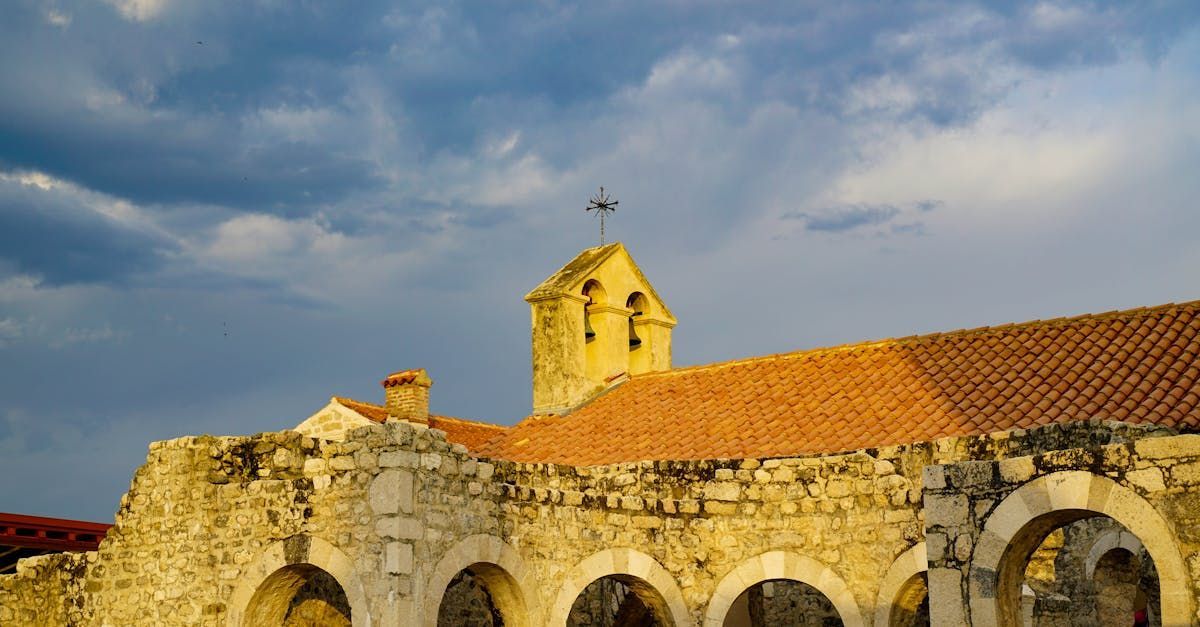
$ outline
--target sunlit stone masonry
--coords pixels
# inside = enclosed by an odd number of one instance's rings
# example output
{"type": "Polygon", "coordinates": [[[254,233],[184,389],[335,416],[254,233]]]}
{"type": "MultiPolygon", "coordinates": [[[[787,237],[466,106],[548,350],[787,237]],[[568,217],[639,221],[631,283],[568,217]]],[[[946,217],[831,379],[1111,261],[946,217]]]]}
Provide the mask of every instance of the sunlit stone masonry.
{"type": "Polygon", "coordinates": [[[895,339],[680,368],[671,365],[671,334],[677,320],[620,243],[587,249],[531,292],[533,414],[511,428],[429,413],[433,379],[424,369],[401,370],[383,379],[382,405],[336,396],[292,430],[248,436],[198,436],[153,443],[98,551],[28,557],[0,581],[0,625],[423,626],[504,626],[997,625],[1197,625],[1200,617],[1200,422],[1200,302],[895,339]]]}

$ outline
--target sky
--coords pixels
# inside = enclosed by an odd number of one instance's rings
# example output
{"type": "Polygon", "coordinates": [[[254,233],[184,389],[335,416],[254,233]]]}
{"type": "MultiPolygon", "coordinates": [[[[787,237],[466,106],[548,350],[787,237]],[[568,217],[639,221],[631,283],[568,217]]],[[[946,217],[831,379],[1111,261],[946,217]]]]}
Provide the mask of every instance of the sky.
{"type": "Polygon", "coordinates": [[[401,368],[429,369],[433,412],[511,425],[530,409],[529,318],[522,295],[599,237],[586,200],[602,184],[620,203],[607,235],[624,243],[680,321],[673,340],[675,364],[685,365],[897,336],[1200,299],[1200,3],[1192,2],[552,2],[314,2],[299,0],[5,0],[0,39],[0,511],[110,521],[149,442],[192,434],[243,434],[291,428],[337,395],[382,403],[382,376],[401,368]]]}

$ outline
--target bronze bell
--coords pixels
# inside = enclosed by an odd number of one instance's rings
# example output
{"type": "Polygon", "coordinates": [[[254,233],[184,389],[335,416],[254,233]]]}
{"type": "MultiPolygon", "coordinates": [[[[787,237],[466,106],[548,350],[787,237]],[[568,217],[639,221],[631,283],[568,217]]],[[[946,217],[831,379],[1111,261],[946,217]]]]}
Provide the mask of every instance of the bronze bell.
{"type": "Polygon", "coordinates": [[[642,343],[641,339],[637,335],[635,330],[633,317],[631,316],[628,321],[629,346],[631,350],[639,347],[642,343]]]}
{"type": "Polygon", "coordinates": [[[590,323],[590,314],[585,313],[585,341],[591,341],[595,338],[596,334],[590,323]]]}

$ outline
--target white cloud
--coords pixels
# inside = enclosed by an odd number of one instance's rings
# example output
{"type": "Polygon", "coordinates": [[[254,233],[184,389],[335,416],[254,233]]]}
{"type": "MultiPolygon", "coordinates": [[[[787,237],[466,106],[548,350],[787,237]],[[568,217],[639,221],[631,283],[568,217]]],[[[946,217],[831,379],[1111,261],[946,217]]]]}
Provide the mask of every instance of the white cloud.
{"type": "Polygon", "coordinates": [[[166,8],[169,0],[104,0],[115,8],[122,16],[128,20],[142,22],[153,20],[166,8]]]}
{"type": "Polygon", "coordinates": [[[290,220],[267,214],[249,214],[235,217],[220,224],[216,229],[215,236],[205,251],[210,258],[235,266],[248,267],[303,252],[336,253],[346,243],[346,238],[341,234],[328,231],[324,226],[311,219],[290,220]]]}
{"type": "Polygon", "coordinates": [[[69,328],[65,329],[50,340],[48,345],[54,349],[62,349],[77,344],[83,344],[103,342],[123,339],[129,335],[125,332],[116,332],[107,324],[99,328],[69,328]]]}
{"type": "Polygon", "coordinates": [[[21,338],[23,334],[23,327],[21,323],[15,319],[11,318],[0,318],[0,349],[6,346],[11,342],[21,338]]]}
{"type": "Polygon", "coordinates": [[[46,13],[46,21],[50,24],[60,28],[65,28],[69,26],[72,20],[72,16],[68,13],[62,12],[55,9],[49,9],[46,13]]]}
{"type": "Polygon", "coordinates": [[[63,181],[40,171],[26,171],[8,172],[0,171],[0,181],[14,181],[23,185],[36,187],[44,191],[60,188],[67,184],[63,181]]]}

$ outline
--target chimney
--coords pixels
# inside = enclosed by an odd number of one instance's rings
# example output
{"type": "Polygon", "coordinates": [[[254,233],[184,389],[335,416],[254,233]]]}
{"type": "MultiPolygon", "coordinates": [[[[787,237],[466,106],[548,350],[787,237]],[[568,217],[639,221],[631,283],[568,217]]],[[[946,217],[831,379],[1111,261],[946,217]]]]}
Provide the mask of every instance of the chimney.
{"type": "Polygon", "coordinates": [[[385,389],[385,404],[389,421],[397,420],[428,425],[429,419],[429,392],[432,382],[424,368],[394,372],[387,376],[381,383],[385,389]]]}

